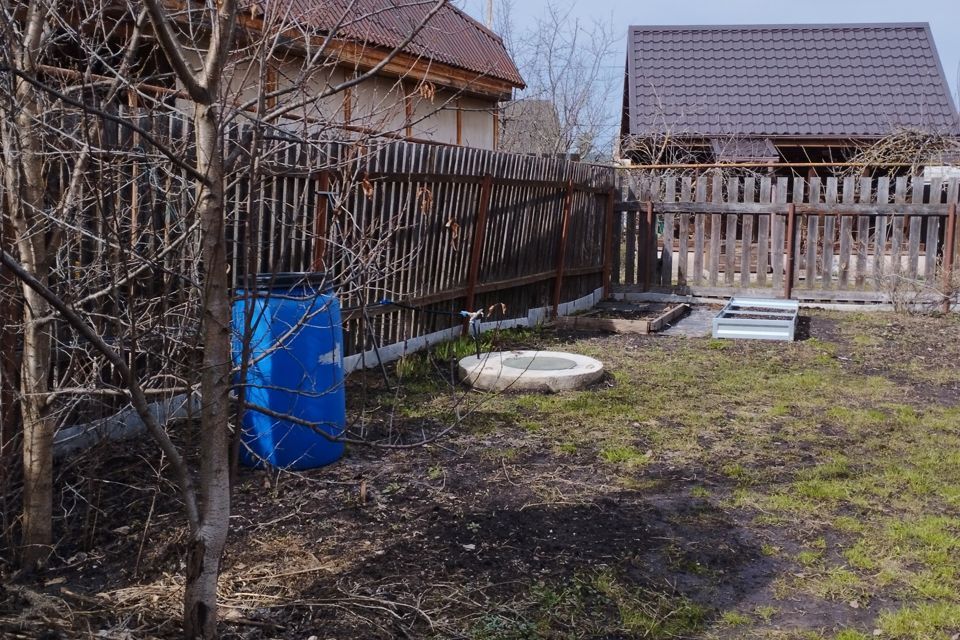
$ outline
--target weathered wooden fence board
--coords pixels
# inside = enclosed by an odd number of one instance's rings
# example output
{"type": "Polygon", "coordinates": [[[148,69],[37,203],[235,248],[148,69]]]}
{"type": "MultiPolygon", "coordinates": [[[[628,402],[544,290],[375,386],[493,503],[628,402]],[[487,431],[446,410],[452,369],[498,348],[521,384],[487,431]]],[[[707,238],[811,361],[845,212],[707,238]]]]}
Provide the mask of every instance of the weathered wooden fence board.
{"type": "MultiPolygon", "coordinates": [[[[759,286],[765,286],[769,262],[769,241],[770,219],[769,215],[762,214],[758,216],[757,269],[757,281],[759,286]]],[[[763,205],[771,203],[772,191],[772,183],[770,177],[765,177],[761,179],[759,198],[759,204],[763,205]]]]}
{"type": "MultiPolygon", "coordinates": [[[[856,275],[855,284],[856,288],[861,289],[865,286],[868,270],[868,254],[870,242],[870,217],[861,215],[857,219],[856,242],[856,275]]],[[[861,178],[859,182],[859,188],[858,201],[863,204],[869,205],[871,201],[872,189],[872,180],[868,178],[861,178]]]]}
{"type": "MultiPolygon", "coordinates": [[[[775,291],[783,288],[784,267],[785,235],[786,217],[779,215],[774,215],[771,221],[771,259],[772,285],[775,291]]],[[[788,198],[787,187],[789,181],[785,178],[778,178],[774,186],[773,201],[778,204],[785,204],[788,198]]]]}
{"type": "MultiPolygon", "coordinates": [[[[704,258],[704,240],[705,216],[695,214],[694,257],[694,265],[693,270],[694,276],[693,281],[695,285],[701,285],[703,280],[704,258]]],[[[697,181],[696,203],[707,202],[707,177],[701,176],[697,181]]]]}
{"type": "MultiPolygon", "coordinates": [[[[728,286],[733,285],[735,277],[736,261],[735,261],[737,241],[737,236],[739,216],[732,214],[726,214],[726,228],[725,259],[724,263],[725,275],[724,281],[728,286]]],[[[735,202],[739,201],[739,180],[732,178],[727,181],[727,198],[729,202],[735,202]]]]}
{"type": "MultiPolygon", "coordinates": [[[[679,216],[679,240],[678,273],[677,282],[678,286],[684,286],[687,284],[689,257],[689,237],[690,213],[681,213],[679,216]]],[[[692,182],[690,177],[684,177],[682,182],[681,189],[680,202],[688,204],[691,200],[692,182]]]]}
{"type": "MultiPolygon", "coordinates": [[[[722,214],[716,213],[711,215],[710,222],[709,271],[708,279],[710,286],[716,286],[718,281],[721,245],[722,221],[722,214]]],[[[722,177],[716,176],[713,181],[713,199],[715,203],[720,203],[724,202],[722,177]]]]}
{"type": "MultiPolygon", "coordinates": [[[[744,215],[742,224],[741,259],[741,275],[740,282],[741,286],[746,287],[750,285],[750,280],[752,268],[751,257],[753,253],[752,249],[753,245],[753,227],[755,215],[744,215]]],[[[743,198],[745,203],[753,203],[756,198],[756,182],[755,178],[747,178],[744,182],[743,198]]]]}
{"type": "MultiPolygon", "coordinates": [[[[938,261],[931,256],[937,256],[937,248],[939,243],[940,227],[940,218],[927,218],[925,222],[927,226],[927,231],[925,241],[925,251],[924,280],[928,283],[934,282],[936,273],[938,266],[938,261]]],[[[931,204],[935,203],[940,205],[942,198],[942,194],[943,182],[941,178],[936,178],[931,181],[928,200],[931,204]]]]}
{"type": "MultiPolygon", "coordinates": [[[[801,257],[801,252],[803,248],[803,229],[802,225],[803,221],[801,217],[797,216],[794,222],[793,254],[794,258],[793,279],[793,287],[799,286],[801,271],[801,265],[804,264],[801,257]]],[[[806,185],[806,181],[802,178],[798,178],[794,180],[791,201],[796,206],[804,201],[806,185]]]]}
{"type": "MultiPolygon", "coordinates": [[[[820,248],[820,216],[816,214],[809,214],[808,219],[807,252],[806,277],[806,287],[815,288],[819,270],[818,271],[820,248]]],[[[813,177],[810,182],[808,202],[819,205],[822,186],[820,177],[813,177]]]]}
{"type": "MultiPolygon", "coordinates": [[[[838,289],[848,289],[850,281],[853,218],[847,216],[840,219],[839,254],[838,277],[838,289]]],[[[843,183],[842,200],[843,204],[853,204],[855,195],[855,182],[853,177],[845,177],[843,183]]]]}

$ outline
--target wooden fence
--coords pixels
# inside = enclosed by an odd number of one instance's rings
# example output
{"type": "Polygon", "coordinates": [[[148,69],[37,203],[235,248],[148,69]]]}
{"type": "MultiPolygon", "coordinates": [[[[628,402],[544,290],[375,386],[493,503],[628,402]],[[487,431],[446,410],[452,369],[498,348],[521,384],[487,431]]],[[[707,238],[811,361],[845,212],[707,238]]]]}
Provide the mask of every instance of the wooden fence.
{"type": "MultiPolygon", "coordinates": [[[[460,322],[443,313],[497,306],[496,319],[525,317],[528,310],[580,298],[604,285],[604,264],[609,282],[612,250],[604,244],[612,238],[615,171],[559,158],[542,158],[459,147],[370,139],[352,143],[304,138],[274,130],[256,132],[241,124],[230,130],[225,157],[239,156],[226,192],[228,257],[234,288],[251,285],[248,277],[264,273],[326,271],[344,306],[348,355],[374,341],[382,345],[417,337],[460,322]],[[405,306],[380,304],[387,299],[405,306]]],[[[110,319],[128,315],[127,305],[152,300],[160,317],[179,305],[178,317],[189,314],[187,288],[197,279],[199,232],[194,210],[195,198],[189,174],[157,151],[162,147],[188,162],[195,156],[190,121],[171,113],[158,114],[120,107],[115,120],[96,122],[95,161],[89,170],[90,194],[61,248],[63,269],[52,280],[72,300],[85,299],[91,289],[103,292],[87,304],[108,339],[114,330],[110,319]],[[132,279],[124,275],[148,262],[152,268],[132,279]],[[124,120],[136,123],[143,135],[119,123],[124,120]]],[[[51,164],[51,201],[56,202],[70,172],[69,161],[51,164]]],[[[65,335],[59,344],[75,343],[65,335]]]]}
{"type": "Polygon", "coordinates": [[[727,296],[737,293],[828,301],[865,302],[890,301],[905,290],[919,298],[939,299],[950,292],[958,239],[957,226],[958,179],[925,181],[921,178],[728,178],[653,178],[635,181],[620,204],[615,247],[619,268],[613,278],[620,291],[653,291],[689,293],[702,296],[727,296]]]}
{"type": "MultiPolygon", "coordinates": [[[[568,161],[428,144],[370,140],[354,143],[301,139],[274,131],[254,148],[242,148],[247,133],[241,127],[232,132],[224,154],[229,158],[242,150],[227,187],[227,251],[234,288],[243,289],[260,273],[325,271],[344,307],[345,356],[460,328],[460,310],[490,309],[489,321],[526,319],[530,310],[557,306],[592,294],[611,281],[615,170],[568,161]]],[[[157,149],[162,143],[172,155],[190,160],[194,154],[189,122],[174,116],[121,111],[119,117],[136,121],[153,141],[111,121],[92,126],[96,151],[84,176],[86,197],[65,228],[50,286],[86,312],[105,341],[126,345],[129,364],[158,392],[196,367],[196,329],[200,313],[197,284],[202,276],[194,189],[189,174],[157,149]],[[132,331],[128,318],[142,319],[149,329],[132,331]]],[[[64,322],[55,322],[52,361],[54,386],[73,390],[57,397],[64,423],[88,422],[114,413],[126,402],[121,394],[96,391],[82,404],[74,396],[103,384],[120,384],[116,373],[64,322]]],[[[50,162],[50,202],[56,202],[71,173],[68,154],[50,162]]],[[[5,307],[2,339],[16,357],[21,300],[5,307]]],[[[10,399],[5,392],[0,398],[6,415],[10,399]]]]}
{"type": "MultiPolygon", "coordinates": [[[[270,189],[272,199],[249,210],[257,209],[259,272],[323,270],[337,286],[346,309],[347,353],[354,353],[373,337],[380,345],[400,342],[459,324],[449,313],[496,307],[494,318],[524,318],[530,308],[557,305],[586,295],[605,285],[612,271],[612,248],[603,249],[612,238],[615,194],[613,170],[568,161],[445,146],[395,142],[365,148],[360,156],[348,145],[332,144],[324,149],[329,164],[298,167],[291,159],[305,156],[292,149],[282,151],[285,162],[271,164],[278,185],[270,189]],[[380,304],[386,299],[403,305],[380,304]]],[[[242,282],[245,234],[242,220],[231,249],[239,286],[242,282]]]]}

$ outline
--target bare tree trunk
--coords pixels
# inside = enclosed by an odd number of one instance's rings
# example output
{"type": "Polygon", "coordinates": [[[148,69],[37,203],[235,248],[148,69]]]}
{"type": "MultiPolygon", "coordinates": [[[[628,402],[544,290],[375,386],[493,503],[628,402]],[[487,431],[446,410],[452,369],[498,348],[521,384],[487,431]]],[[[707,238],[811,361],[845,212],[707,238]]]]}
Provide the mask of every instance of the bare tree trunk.
{"type": "Polygon", "coordinates": [[[222,555],[228,532],[230,508],[230,468],[229,397],[231,364],[229,280],[227,266],[223,193],[223,162],[217,108],[211,105],[197,105],[195,117],[198,168],[207,178],[198,190],[198,213],[202,230],[202,256],[204,279],[202,328],[203,350],[201,384],[202,405],[201,409],[200,476],[203,504],[199,526],[193,533],[188,551],[184,619],[186,638],[215,638],[217,634],[217,586],[222,555]]]}
{"type": "MultiPolygon", "coordinates": [[[[0,525],[5,533],[12,531],[10,524],[15,516],[11,487],[20,473],[19,439],[21,420],[18,397],[20,361],[18,355],[19,337],[18,330],[23,318],[22,300],[15,277],[6,268],[0,267],[0,525]]],[[[8,220],[5,216],[0,222],[0,249],[11,249],[13,232],[8,220]]],[[[8,534],[6,545],[15,549],[16,541],[8,534]]],[[[0,196],[0,207],[4,202],[0,196]]]]}
{"type": "Polygon", "coordinates": [[[23,421],[23,473],[24,479],[22,537],[22,565],[27,571],[44,565],[50,553],[52,542],[52,481],[54,425],[46,409],[46,400],[49,389],[50,359],[50,336],[44,321],[38,319],[49,315],[49,305],[31,290],[25,288],[24,336],[21,375],[21,401],[23,421]]]}
{"type": "MultiPolygon", "coordinates": [[[[51,372],[51,338],[47,324],[50,311],[47,302],[24,284],[23,345],[20,381],[23,434],[23,470],[24,480],[21,565],[29,571],[45,564],[52,546],[52,483],[54,422],[50,416],[46,404],[51,372]]],[[[47,225],[40,215],[43,204],[45,184],[37,118],[39,109],[34,89],[27,83],[17,78],[15,94],[19,108],[11,126],[6,123],[3,139],[4,175],[8,206],[22,262],[43,284],[47,283],[50,264],[47,242],[47,225]]],[[[32,68],[36,52],[37,31],[42,28],[41,14],[36,10],[31,16],[31,26],[21,63],[26,68],[32,68]]]]}

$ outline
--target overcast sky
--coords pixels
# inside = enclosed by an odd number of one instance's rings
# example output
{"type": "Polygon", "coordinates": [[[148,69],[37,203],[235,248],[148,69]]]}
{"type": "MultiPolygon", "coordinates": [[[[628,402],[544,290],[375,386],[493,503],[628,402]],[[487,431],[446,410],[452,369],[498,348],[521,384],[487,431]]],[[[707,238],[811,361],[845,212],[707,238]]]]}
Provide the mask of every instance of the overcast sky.
{"type": "MultiPolygon", "coordinates": [[[[614,55],[603,71],[617,77],[623,72],[627,26],[637,24],[719,24],[893,22],[926,22],[930,24],[946,75],[956,103],[960,70],[960,0],[806,0],[797,3],[769,0],[654,0],[554,0],[562,6],[573,5],[574,14],[584,19],[610,21],[621,35],[614,55]]],[[[526,24],[531,23],[547,4],[547,0],[513,0],[515,32],[521,32],[526,24]]],[[[481,21],[485,20],[487,0],[461,0],[461,5],[481,21]]],[[[611,106],[611,127],[618,127],[617,104],[611,106]]],[[[494,0],[494,6],[499,5],[500,0],[494,0]]]]}

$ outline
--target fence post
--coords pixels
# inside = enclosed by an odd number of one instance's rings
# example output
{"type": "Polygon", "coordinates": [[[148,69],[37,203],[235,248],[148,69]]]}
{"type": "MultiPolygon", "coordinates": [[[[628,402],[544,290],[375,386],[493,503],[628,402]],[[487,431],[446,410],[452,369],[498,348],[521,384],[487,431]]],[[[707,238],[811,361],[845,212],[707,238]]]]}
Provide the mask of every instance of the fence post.
{"type": "MultiPolygon", "coordinates": [[[[489,206],[493,184],[493,177],[489,173],[484,175],[482,182],[474,231],[469,268],[465,308],[469,311],[474,311],[476,288],[478,280],[480,265],[485,238],[489,206]]],[[[469,322],[465,320],[463,326],[463,332],[465,336],[469,329],[469,322]]]]}
{"type": "Polygon", "coordinates": [[[607,195],[605,218],[603,255],[603,277],[602,282],[604,298],[608,298],[611,293],[611,282],[613,267],[613,243],[615,208],[615,191],[611,188],[607,195]]]}
{"type": "Polygon", "coordinates": [[[949,312],[953,286],[954,258],[955,260],[954,247],[956,224],[957,205],[955,202],[950,204],[948,212],[946,235],[945,235],[943,268],[944,270],[944,298],[942,309],[944,313],[949,312]]]}
{"type": "Polygon", "coordinates": [[[553,309],[553,314],[555,318],[558,314],[558,310],[560,302],[566,256],[566,252],[572,206],[572,201],[574,192],[572,178],[568,181],[562,221],[561,232],[559,240],[555,284],[554,282],[553,309]]]}
{"type": "Polygon", "coordinates": [[[328,171],[322,171],[319,176],[318,183],[318,192],[314,235],[315,233],[313,264],[313,271],[320,272],[325,270],[326,239],[328,227],[328,195],[330,188],[330,176],[328,171]]]}
{"type": "Polygon", "coordinates": [[[788,207],[787,230],[787,245],[786,249],[787,253],[787,257],[786,276],[784,284],[784,298],[788,300],[791,299],[794,279],[795,265],[795,227],[796,207],[795,203],[790,203],[788,207]]]}

